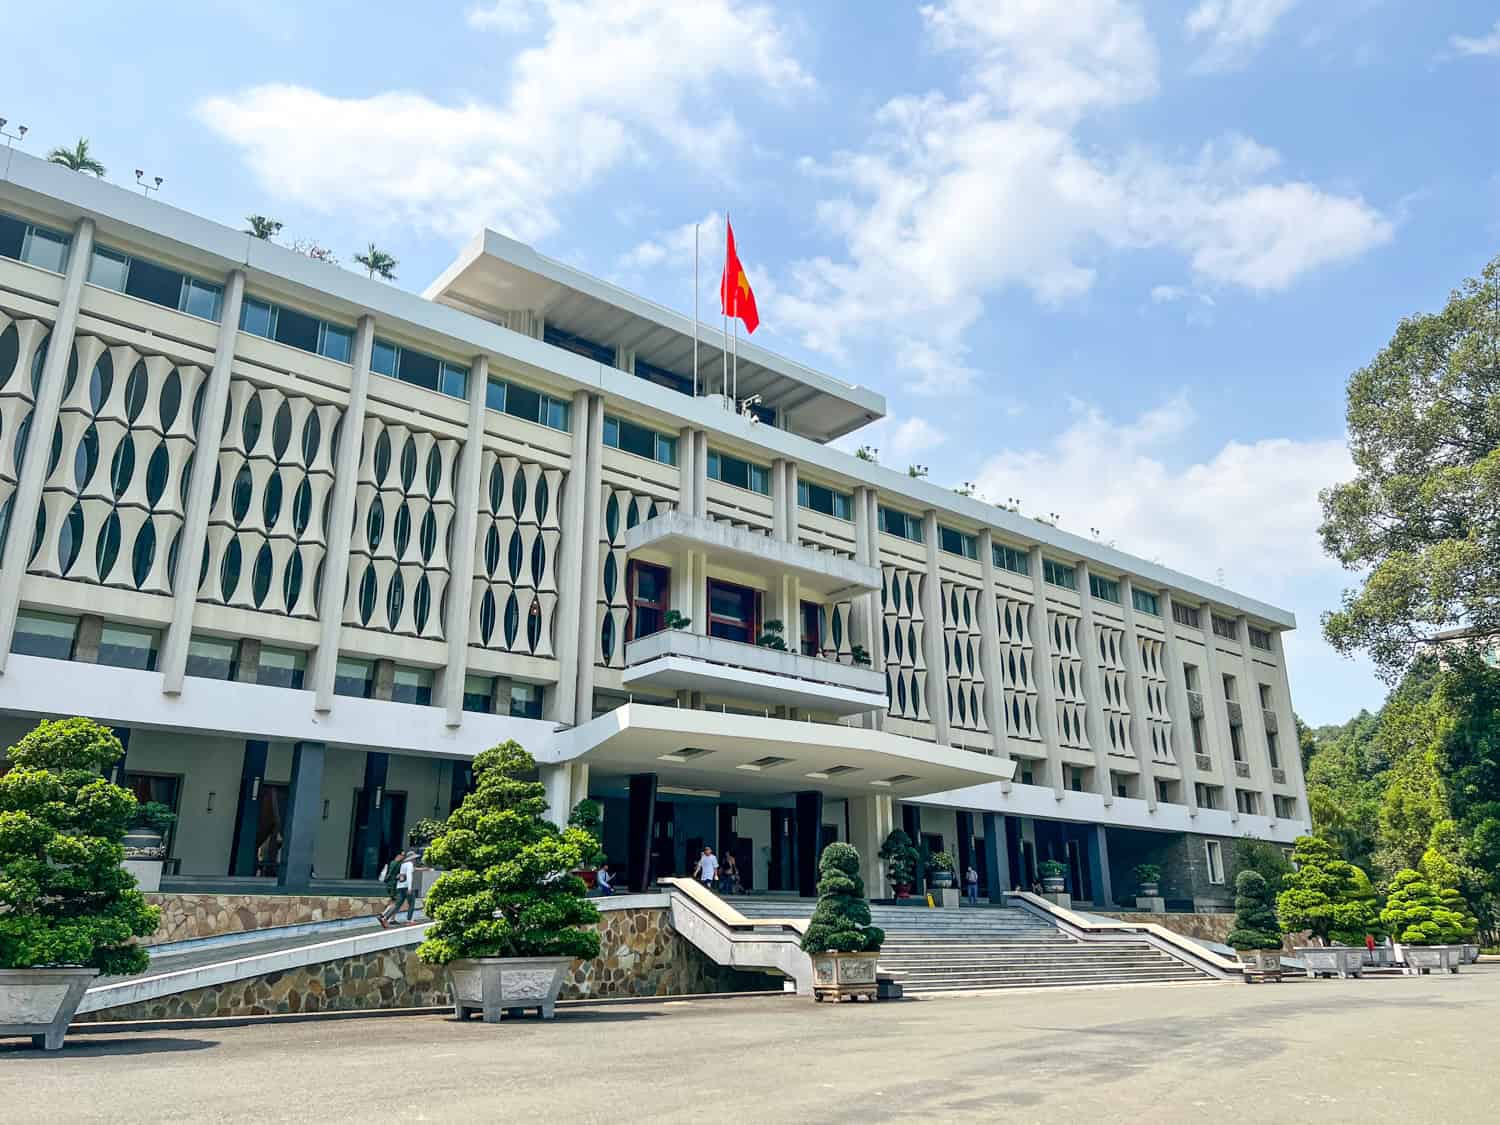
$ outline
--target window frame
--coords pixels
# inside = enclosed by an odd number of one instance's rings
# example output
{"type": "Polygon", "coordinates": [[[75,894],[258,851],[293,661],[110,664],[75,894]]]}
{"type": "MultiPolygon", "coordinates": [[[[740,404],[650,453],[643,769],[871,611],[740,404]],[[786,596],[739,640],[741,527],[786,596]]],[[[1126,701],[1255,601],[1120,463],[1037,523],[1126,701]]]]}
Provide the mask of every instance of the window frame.
{"type": "Polygon", "coordinates": [[[627,599],[626,642],[667,630],[665,619],[671,607],[671,571],[669,567],[632,559],[627,563],[626,588],[627,599]],[[642,598],[639,594],[638,580],[643,572],[653,572],[661,578],[660,597],[654,600],[642,598]],[[661,626],[646,633],[639,632],[637,615],[640,607],[660,613],[661,626]]]}
{"type": "Polygon", "coordinates": [[[616,414],[605,414],[603,422],[602,444],[621,453],[673,467],[678,467],[677,438],[666,434],[616,414]],[[625,426],[637,431],[642,435],[651,437],[653,454],[649,456],[621,446],[621,435],[625,426]],[[610,441],[611,426],[614,426],[615,440],[610,441]]]}
{"type": "Polygon", "coordinates": [[[1161,616],[1159,595],[1153,592],[1140,589],[1132,586],[1132,607],[1135,611],[1159,617],[1161,616]]]}
{"type": "Polygon", "coordinates": [[[752,587],[720,579],[707,578],[705,605],[707,620],[705,624],[707,635],[737,643],[754,644],[761,631],[762,617],[762,592],[752,587]],[[728,617],[713,611],[713,595],[716,587],[750,594],[751,615],[748,621],[748,638],[743,641],[713,631],[716,626],[738,629],[743,623],[741,619],[728,617]]]}
{"type": "Polygon", "coordinates": [[[1224,865],[1222,843],[1217,840],[1204,840],[1208,884],[1221,886],[1225,884],[1225,870],[1224,865]]]}
{"type": "Polygon", "coordinates": [[[830,486],[798,478],[798,507],[845,522],[853,522],[853,496],[830,486]],[[811,502],[814,489],[829,496],[829,511],[819,507],[811,502]],[[843,512],[838,511],[842,506],[843,512]]]}
{"type": "Polygon", "coordinates": [[[1030,578],[1029,563],[1029,552],[992,540],[992,561],[995,566],[1026,577],[1030,578]],[[1014,560],[1019,565],[1011,565],[1014,560]]]}
{"type": "Polygon", "coordinates": [[[1074,592],[1078,591],[1076,566],[1071,565],[1043,556],[1043,579],[1045,583],[1074,592]]]}
{"type": "Polygon", "coordinates": [[[883,505],[878,505],[879,532],[910,542],[924,543],[923,517],[912,515],[900,509],[883,505]],[[893,517],[899,517],[902,522],[902,530],[897,530],[890,525],[893,517]]]}
{"type": "Polygon", "coordinates": [[[724,485],[761,495],[769,496],[771,492],[770,469],[751,460],[711,448],[708,451],[705,470],[708,478],[724,485]],[[741,484],[724,478],[725,461],[737,466],[744,465],[746,484],[741,484]],[[757,480],[761,486],[757,488],[757,480]]]}
{"type": "Polygon", "coordinates": [[[1089,577],[1090,594],[1091,598],[1095,598],[1116,604],[1121,604],[1121,598],[1118,580],[1108,578],[1090,572],[1089,577]]]}
{"type": "Polygon", "coordinates": [[[978,562],[978,536],[940,523],[938,529],[939,548],[943,552],[978,562]],[[956,539],[959,550],[953,550],[949,543],[949,537],[956,539]]]}

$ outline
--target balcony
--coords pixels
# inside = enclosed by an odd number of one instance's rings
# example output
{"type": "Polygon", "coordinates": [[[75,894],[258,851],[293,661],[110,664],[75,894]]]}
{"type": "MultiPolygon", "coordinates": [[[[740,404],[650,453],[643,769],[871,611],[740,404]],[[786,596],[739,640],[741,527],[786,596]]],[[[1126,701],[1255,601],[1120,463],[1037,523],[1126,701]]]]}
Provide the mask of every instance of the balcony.
{"type": "Polygon", "coordinates": [[[826,598],[854,596],[882,588],[880,569],[728,524],[678,512],[663,513],[630,529],[625,536],[625,549],[630,554],[646,549],[673,552],[690,550],[704,553],[711,560],[738,571],[773,581],[787,574],[798,578],[803,589],[826,598]]]}
{"type": "Polygon", "coordinates": [[[788,706],[845,716],[887,707],[885,676],[867,666],[850,665],[676,629],[668,629],[627,643],[622,684],[626,689],[661,691],[693,691],[745,700],[765,707],[788,706]]]}

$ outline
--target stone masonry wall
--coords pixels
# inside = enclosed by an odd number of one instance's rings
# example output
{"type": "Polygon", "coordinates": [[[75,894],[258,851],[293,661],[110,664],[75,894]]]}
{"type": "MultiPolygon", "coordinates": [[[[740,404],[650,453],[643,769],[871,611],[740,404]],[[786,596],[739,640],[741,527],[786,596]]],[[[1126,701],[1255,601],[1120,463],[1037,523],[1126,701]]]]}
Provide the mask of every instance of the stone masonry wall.
{"type": "MultiPolygon", "coordinates": [[[[451,1003],[444,969],[420,962],[413,946],[351,957],[112,1008],[78,1017],[80,1021],[197,1018],[443,1006],[451,1003]]],[[[774,989],[779,983],[770,976],[724,968],[713,964],[671,927],[669,909],[655,907],[603,911],[601,921],[601,954],[596,960],[575,962],[560,994],[563,999],[667,996],[774,989]]]]}
{"type": "MultiPolygon", "coordinates": [[[[1174,932],[1194,939],[1225,944],[1227,935],[1233,927],[1235,916],[1231,913],[1167,913],[1127,912],[1099,912],[1102,916],[1132,923],[1154,923],[1174,932]]],[[[1296,934],[1283,937],[1283,949],[1289,954],[1295,945],[1308,945],[1311,939],[1305,934],[1296,934]]]]}
{"type": "Polygon", "coordinates": [[[247,931],[256,929],[373,915],[387,905],[384,897],[310,895],[302,896],[196,893],[147,893],[147,901],[162,908],[161,926],[144,944],[152,945],[247,931]]]}

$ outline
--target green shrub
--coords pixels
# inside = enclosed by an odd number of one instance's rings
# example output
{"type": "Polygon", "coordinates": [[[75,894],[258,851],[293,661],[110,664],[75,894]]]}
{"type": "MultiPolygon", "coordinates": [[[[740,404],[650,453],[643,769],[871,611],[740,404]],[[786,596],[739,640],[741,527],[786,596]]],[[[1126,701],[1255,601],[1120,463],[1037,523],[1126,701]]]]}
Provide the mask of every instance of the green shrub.
{"type": "Polygon", "coordinates": [[[603,830],[603,808],[598,802],[585,798],[577,803],[570,812],[568,826],[580,829],[587,834],[592,846],[584,855],[582,866],[589,868],[596,868],[603,864],[607,858],[602,844],[603,830]]]}
{"type": "Polygon", "coordinates": [[[585,898],[585,884],[571,872],[595,842],[583,829],[571,827],[561,831],[546,819],[547,805],[544,786],[534,779],[535,761],[518,743],[511,741],[482,752],[473,762],[476,785],[427,850],[428,861],[445,870],[430,890],[425,909],[435,922],[417,953],[423,961],[439,965],[460,958],[562,956],[591,959],[599,953],[599,935],[582,927],[599,919],[595,906],[585,898]]]}
{"type": "Polygon", "coordinates": [[[1277,899],[1277,911],[1283,932],[1294,933],[1305,930],[1325,944],[1332,941],[1348,945],[1362,944],[1366,936],[1379,929],[1376,891],[1362,870],[1341,858],[1333,844],[1323,837],[1302,836],[1295,843],[1293,857],[1296,869],[1285,877],[1283,890],[1277,899]]]}
{"type": "Polygon", "coordinates": [[[408,846],[419,849],[426,849],[442,832],[446,824],[446,818],[433,818],[425,817],[420,819],[407,831],[408,846]]]}
{"type": "Polygon", "coordinates": [[[1281,846],[1266,840],[1239,838],[1232,843],[1231,858],[1234,871],[1255,870],[1263,876],[1274,892],[1280,892],[1284,887],[1284,878],[1293,871],[1292,865],[1281,846]]]}
{"type": "Polygon", "coordinates": [[[944,851],[939,851],[930,854],[927,858],[927,872],[929,879],[937,872],[955,873],[956,867],[954,858],[948,853],[944,851]]]}
{"type": "Polygon", "coordinates": [[[1398,872],[1392,881],[1386,905],[1380,916],[1381,921],[1397,942],[1414,945],[1426,945],[1460,943],[1473,934],[1477,925],[1456,889],[1436,884],[1422,871],[1408,868],[1398,872]]]}
{"type": "Polygon", "coordinates": [[[1066,863],[1056,860],[1045,860],[1038,864],[1038,873],[1041,878],[1065,878],[1068,873],[1068,868],[1066,863]]]}
{"type": "Polygon", "coordinates": [[[808,953],[843,952],[878,952],[884,940],[884,932],[871,924],[871,914],[860,872],[860,859],[857,849],[846,843],[834,842],[824,849],[819,863],[818,902],[801,942],[801,948],[808,953]]]}
{"type": "Polygon", "coordinates": [[[1158,884],[1161,877],[1161,869],[1159,865],[1151,863],[1142,863],[1135,866],[1132,873],[1139,884],[1158,884]]]}
{"type": "Polygon", "coordinates": [[[130,940],[152,934],[160,923],[160,909],[147,904],[132,875],[121,867],[124,851],[121,842],[138,808],[130,791],[112,784],[100,774],[124,753],[120,741],[108,728],[84,717],[42,722],[7,752],[13,767],[0,781],[0,969],[83,965],[111,975],[142,971],[149,962],[145,951],[130,940]]]}
{"type": "Polygon", "coordinates": [[[148,828],[164,836],[176,821],[176,816],[166,804],[154,802],[138,803],[135,811],[130,820],[130,827],[143,827],[148,828]]]}
{"type": "Polygon", "coordinates": [[[894,829],[887,837],[880,850],[879,855],[886,865],[887,878],[893,885],[910,885],[914,880],[920,853],[913,845],[909,836],[901,829],[894,829]]]}
{"type": "Polygon", "coordinates": [[[1243,871],[1236,878],[1235,918],[1233,927],[1226,938],[1227,944],[1237,950],[1280,949],[1282,939],[1274,904],[1274,892],[1263,876],[1255,871],[1243,871]]]}

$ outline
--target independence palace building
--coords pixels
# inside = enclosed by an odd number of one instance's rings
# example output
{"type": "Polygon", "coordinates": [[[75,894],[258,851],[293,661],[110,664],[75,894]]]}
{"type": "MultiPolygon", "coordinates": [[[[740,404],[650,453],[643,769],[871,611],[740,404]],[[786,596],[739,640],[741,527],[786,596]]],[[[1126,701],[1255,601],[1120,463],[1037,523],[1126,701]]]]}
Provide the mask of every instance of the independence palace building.
{"type": "Polygon", "coordinates": [[[609,860],[633,887],[688,870],[704,843],[735,856],[752,889],[812,894],[816,851],[832,838],[859,846],[874,895],[889,894],[875,852],[893,826],[979,870],[990,895],[1034,881],[1040,861],[1066,862],[1073,897],[1102,906],[1134,895],[1133,865],[1159,862],[1167,901],[1226,904],[1234,838],[1291,842],[1308,818],[1281,636],[1295,623],[1288,612],[834,449],[829,443],[883,416],[884,399],[741,341],[736,400],[723,397],[723,335],[705,329],[696,382],[692,321],[486,230],[420,298],[17,151],[0,155],[0,745],[10,745],[40,717],[85,714],[115,726],[128,749],[113,771],[121,784],[177,810],[164,888],[300,890],[371,878],[418,818],[444,815],[467,793],[475,754],[512,737],[536,756],[556,820],[587,794],[603,803],[609,860]]]}

